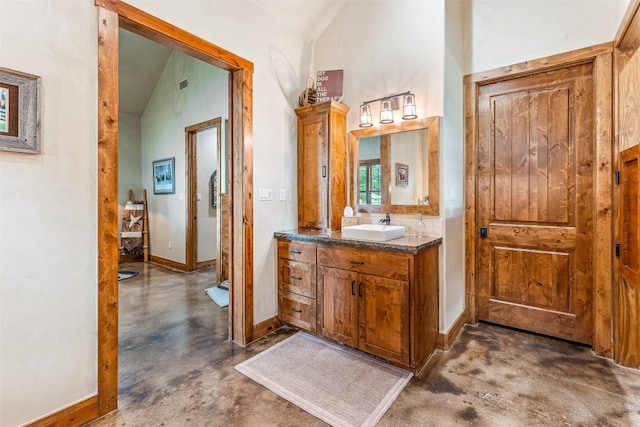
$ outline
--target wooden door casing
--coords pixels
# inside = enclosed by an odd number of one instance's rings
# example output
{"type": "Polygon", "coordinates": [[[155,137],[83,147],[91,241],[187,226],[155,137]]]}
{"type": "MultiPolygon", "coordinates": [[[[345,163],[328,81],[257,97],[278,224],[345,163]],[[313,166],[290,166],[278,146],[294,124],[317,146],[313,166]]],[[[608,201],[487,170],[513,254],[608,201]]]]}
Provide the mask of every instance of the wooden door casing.
{"type": "Polygon", "coordinates": [[[594,106],[593,101],[593,64],[587,63],[480,86],[478,94],[478,163],[476,179],[476,280],[477,314],[479,319],[591,344],[593,331],[592,295],[593,289],[592,261],[593,209],[594,106]],[[480,227],[487,227],[487,238],[481,238],[480,227]]]}
{"type": "Polygon", "coordinates": [[[615,345],[615,360],[623,365],[635,368],[640,368],[640,223],[640,201],[638,189],[640,182],[640,145],[636,145],[621,152],[620,157],[620,246],[618,264],[618,281],[615,294],[615,325],[614,329],[615,345]]]}

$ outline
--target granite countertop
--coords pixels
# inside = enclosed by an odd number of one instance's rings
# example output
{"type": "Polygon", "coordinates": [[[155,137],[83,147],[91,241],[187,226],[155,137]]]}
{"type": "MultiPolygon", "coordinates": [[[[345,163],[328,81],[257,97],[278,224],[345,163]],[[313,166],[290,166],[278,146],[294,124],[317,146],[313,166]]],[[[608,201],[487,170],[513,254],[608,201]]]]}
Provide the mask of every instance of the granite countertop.
{"type": "Polygon", "coordinates": [[[280,240],[312,242],[316,243],[331,244],[351,247],[372,249],[413,254],[418,254],[430,248],[440,245],[442,242],[442,237],[427,237],[419,239],[412,235],[405,235],[404,237],[383,242],[343,238],[340,231],[311,229],[296,229],[284,231],[275,232],[274,237],[280,240]]]}

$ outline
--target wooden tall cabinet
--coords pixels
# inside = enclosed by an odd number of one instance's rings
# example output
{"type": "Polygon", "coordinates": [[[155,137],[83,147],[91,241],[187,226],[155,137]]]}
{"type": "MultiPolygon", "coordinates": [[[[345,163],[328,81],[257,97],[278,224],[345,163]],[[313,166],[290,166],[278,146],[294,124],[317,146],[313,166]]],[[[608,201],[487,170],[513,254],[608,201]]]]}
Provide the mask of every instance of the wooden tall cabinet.
{"type": "Polygon", "coordinates": [[[295,110],[298,117],[298,227],[303,228],[330,229],[337,230],[341,229],[341,217],[347,202],[347,170],[346,117],[350,107],[334,101],[330,101],[301,108],[295,110]]]}

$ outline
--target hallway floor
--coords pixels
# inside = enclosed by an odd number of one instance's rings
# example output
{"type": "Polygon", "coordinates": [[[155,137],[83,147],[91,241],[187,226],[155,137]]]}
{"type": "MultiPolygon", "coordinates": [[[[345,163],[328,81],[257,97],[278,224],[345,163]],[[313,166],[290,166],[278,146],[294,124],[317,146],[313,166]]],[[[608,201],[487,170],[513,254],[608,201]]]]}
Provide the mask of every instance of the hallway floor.
{"type": "MultiPolygon", "coordinates": [[[[120,269],[140,271],[139,276],[119,282],[120,315],[119,350],[119,409],[88,425],[93,427],[116,426],[321,426],[325,424],[234,370],[234,366],[294,333],[291,329],[283,328],[244,348],[228,341],[228,308],[221,309],[205,294],[204,289],[215,284],[215,273],[213,269],[187,274],[179,273],[151,264],[130,263],[121,265],[120,269]]],[[[608,359],[596,357],[589,348],[557,340],[481,323],[475,326],[466,326],[449,352],[437,351],[421,374],[413,378],[381,420],[380,426],[640,426],[640,371],[620,367],[608,359]]]]}

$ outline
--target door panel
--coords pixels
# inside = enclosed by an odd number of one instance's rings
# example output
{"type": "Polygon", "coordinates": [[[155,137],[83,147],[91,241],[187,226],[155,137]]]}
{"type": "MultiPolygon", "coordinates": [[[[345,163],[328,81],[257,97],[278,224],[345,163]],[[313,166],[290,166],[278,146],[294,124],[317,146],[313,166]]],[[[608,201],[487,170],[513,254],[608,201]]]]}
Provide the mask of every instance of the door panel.
{"type": "Polygon", "coordinates": [[[480,319],[587,343],[591,343],[593,327],[592,301],[593,275],[592,271],[593,173],[592,167],[594,146],[593,125],[592,65],[584,64],[563,69],[540,73],[480,87],[478,101],[477,225],[488,229],[487,238],[477,238],[477,310],[480,319]]]}
{"type": "Polygon", "coordinates": [[[374,354],[389,360],[408,365],[409,361],[409,310],[409,282],[364,274],[358,274],[359,321],[360,332],[358,345],[361,350],[374,354]]]}
{"type": "Polygon", "coordinates": [[[300,227],[319,228],[327,228],[327,208],[328,204],[327,195],[327,181],[326,177],[328,165],[328,117],[325,113],[299,119],[298,126],[299,139],[304,142],[298,144],[298,199],[305,203],[298,203],[298,223],[300,227]]]}
{"type": "Polygon", "coordinates": [[[350,271],[326,267],[317,266],[317,319],[318,324],[317,331],[323,337],[343,343],[353,347],[356,346],[357,332],[357,304],[356,293],[357,273],[350,271]]]}
{"type": "Polygon", "coordinates": [[[620,234],[621,242],[619,264],[619,277],[615,294],[616,323],[615,328],[615,357],[617,362],[629,367],[640,368],[640,199],[638,188],[640,181],[640,146],[637,145],[622,152],[620,156],[620,171],[621,175],[620,186],[621,203],[620,234]]]}

